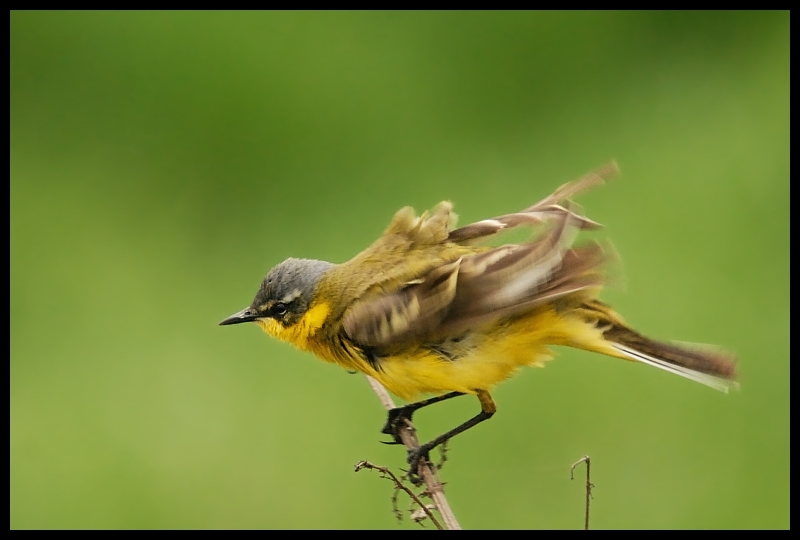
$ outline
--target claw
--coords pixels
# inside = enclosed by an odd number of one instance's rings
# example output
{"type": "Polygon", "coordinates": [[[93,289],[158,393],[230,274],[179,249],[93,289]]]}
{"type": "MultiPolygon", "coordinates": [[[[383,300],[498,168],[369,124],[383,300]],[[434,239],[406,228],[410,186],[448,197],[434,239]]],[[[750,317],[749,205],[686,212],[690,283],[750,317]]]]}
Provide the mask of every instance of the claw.
{"type": "Polygon", "coordinates": [[[419,476],[418,471],[421,460],[428,460],[429,449],[427,444],[408,450],[407,461],[409,465],[408,478],[415,486],[421,485],[422,481],[419,476]]]}
{"type": "Polygon", "coordinates": [[[413,410],[409,410],[404,407],[398,407],[388,411],[387,419],[386,423],[380,432],[392,436],[393,440],[392,442],[385,442],[385,444],[403,444],[399,434],[400,428],[403,424],[403,420],[411,420],[413,414],[413,410]]]}

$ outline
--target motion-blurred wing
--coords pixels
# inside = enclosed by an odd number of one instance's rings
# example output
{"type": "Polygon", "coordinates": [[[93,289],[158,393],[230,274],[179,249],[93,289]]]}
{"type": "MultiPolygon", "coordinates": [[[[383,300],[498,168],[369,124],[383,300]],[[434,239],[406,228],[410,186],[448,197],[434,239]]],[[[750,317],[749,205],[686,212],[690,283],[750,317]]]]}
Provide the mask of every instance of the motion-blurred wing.
{"type": "Polygon", "coordinates": [[[568,207],[557,215],[557,221],[535,242],[519,245],[506,245],[477,254],[463,257],[433,270],[420,279],[409,283],[397,292],[355,302],[344,315],[344,328],[349,337],[359,344],[372,347],[398,347],[407,342],[432,343],[460,335],[466,331],[496,319],[524,312],[544,302],[590,287],[601,286],[602,278],[598,268],[605,258],[598,244],[569,249],[581,223],[568,207]]]}
{"type": "Polygon", "coordinates": [[[535,204],[521,211],[477,222],[450,232],[448,240],[457,243],[467,243],[493,235],[505,230],[522,225],[534,225],[555,219],[566,213],[570,214],[579,228],[584,229],[599,229],[599,224],[559,204],[572,196],[597,185],[602,184],[605,180],[618,174],[619,170],[616,162],[612,162],[575,181],[566,184],[557,189],[554,193],[535,204]]]}

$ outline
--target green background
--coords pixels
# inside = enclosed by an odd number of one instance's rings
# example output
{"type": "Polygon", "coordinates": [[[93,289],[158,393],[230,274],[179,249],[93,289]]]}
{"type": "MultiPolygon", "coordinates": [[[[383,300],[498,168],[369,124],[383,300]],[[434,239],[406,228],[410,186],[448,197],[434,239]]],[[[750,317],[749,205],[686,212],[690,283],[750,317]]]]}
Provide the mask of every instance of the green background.
{"type": "MultiPolygon", "coordinates": [[[[789,13],[10,13],[10,527],[159,528],[395,528],[390,483],[352,466],[363,458],[399,470],[405,451],[378,443],[384,414],[365,380],[269,338],[253,325],[219,328],[218,321],[249,303],[267,269],[290,255],[344,261],[375,239],[401,205],[429,208],[441,199],[454,200],[462,224],[522,208],[613,157],[622,166],[622,177],[579,198],[589,216],[607,226],[598,234],[613,241],[625,265],[626,286],[603,294],[633,326],[655,337],[722,344],[739,356],[742,389],[730,395],[645,367],[565,348],[545,369],[528,369],[496,389],[496,418],[453,441],[442,475],[453,510],[466,528],[581,528],[583,517],[583,482],[569,482],[569,465],[586,453],[593,457],[593,528],[786,528],[789,521],[789,13]]],[[[477,400],[464,398],[418,414],[417,425],[424,440],[477,412],[477,400]]]]}

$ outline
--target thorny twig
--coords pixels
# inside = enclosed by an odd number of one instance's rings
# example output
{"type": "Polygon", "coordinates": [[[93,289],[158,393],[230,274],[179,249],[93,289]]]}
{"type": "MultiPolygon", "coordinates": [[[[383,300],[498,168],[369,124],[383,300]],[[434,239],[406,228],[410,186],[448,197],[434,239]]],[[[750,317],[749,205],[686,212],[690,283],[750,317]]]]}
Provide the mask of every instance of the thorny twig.
{"type": "MultiPolygon", "coordinates": [[[[425,513],[438,529],[444,530],[444,528],[434,516],[427,505],[423,503],[415,493],[401,482],[391,470],[386,467],[375,465],[367,461],[362,460],[355,465],[355,471],[357,472],[365,468],[379,471],[382,477],[391,479],[395,485],[395,490],[404,490],[409,496],[425,513]]],[[[396,502],[396,495],[392,500],[396,502]]],[[[395,505],[395,512],[398,512],[395,505]]]]}
{"type": "Polygon", "coordinates": [[[586,464],[586,488],[585,511],[585,522],[584,529],[589,531],[589,521],[590,499],[592,498],[591,491],[594,486],[590,480],[590,457],[587,455],[577,461],[571,466],[570,475],[570,479],[574,480],[574,470],[580,463],[585,462],[586,464]]]}
{"type": "Polygon", "coordinates": [[[447,460],[447,446],[449,441],[445,440],[439,447],[440,459],[435,465],[437,471],[442,469],[443,465],[447,460]]]}
{"type": "MultiPolygon", "coordinates": [[[[426,460],[421,460],[418,473],[426,485],[426,489],[443,519],[445,527],[452,530],[460,530],[461,526],[452,511],[443,491],[443,485],[439,480],[434,466],[426,460]]],[[[367,380],[383,406],[387,411],[395,407],[393,400],[386,389],[372,377],[366,376],[367,380]]],[[[407,449],[413,449],[420,446],[413,426],[407,419],[405,425],[400,428],[399,435],[407,449]]]]}

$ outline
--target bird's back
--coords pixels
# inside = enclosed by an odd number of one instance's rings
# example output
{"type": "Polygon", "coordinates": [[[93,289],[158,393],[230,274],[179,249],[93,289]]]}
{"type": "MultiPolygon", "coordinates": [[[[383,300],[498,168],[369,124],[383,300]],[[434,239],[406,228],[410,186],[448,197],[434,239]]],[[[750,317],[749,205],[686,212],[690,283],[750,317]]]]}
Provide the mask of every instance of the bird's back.
{"type": "Polygon", "coordinates": [[[320,297],[335,299],[330,303],[339,307],[340,313],[333,313],[330,319],[341,322],[341,316],[355,301],[371,299],[396,292],[408,284],[423,277],[436,268],[465,256],[483,251],[487,248],[467,246],[447,240],[456,219],[451,203],[445,201],[418,217],[411,207],[404,207],[397,212],[384,232],[374,243],[348,261],[339,265],[331,271],[321,286],[320,297]]]}

